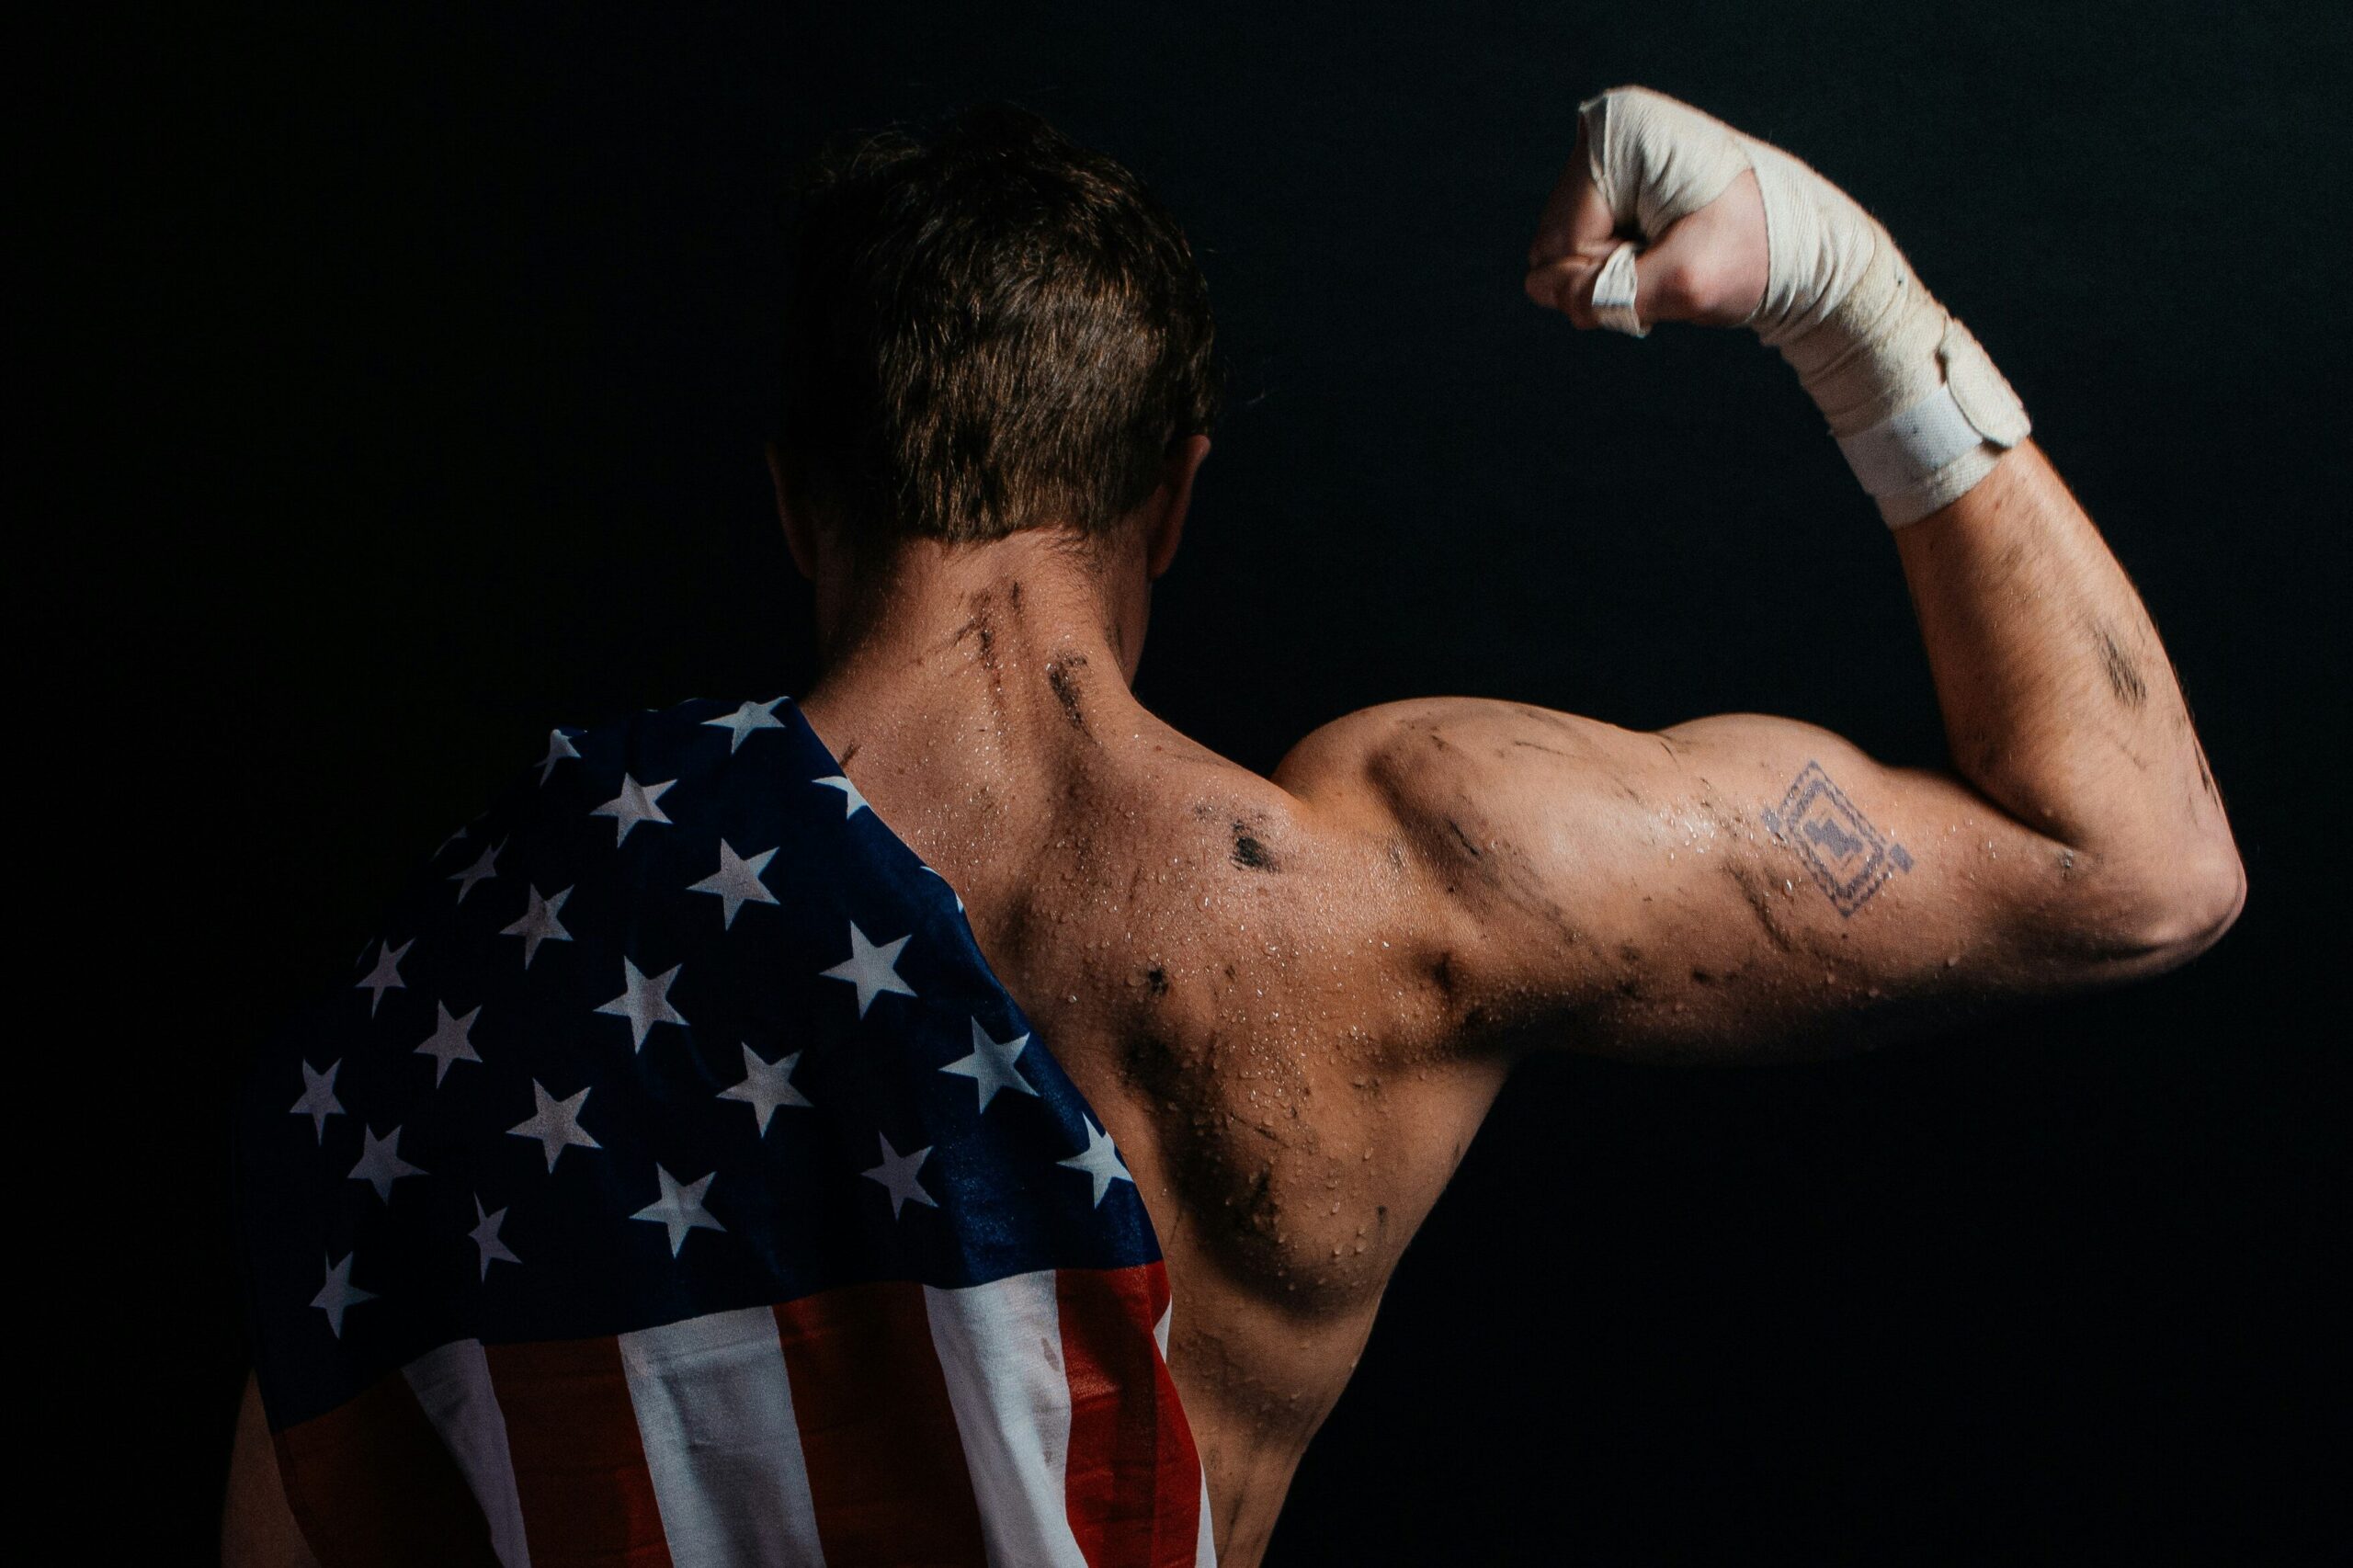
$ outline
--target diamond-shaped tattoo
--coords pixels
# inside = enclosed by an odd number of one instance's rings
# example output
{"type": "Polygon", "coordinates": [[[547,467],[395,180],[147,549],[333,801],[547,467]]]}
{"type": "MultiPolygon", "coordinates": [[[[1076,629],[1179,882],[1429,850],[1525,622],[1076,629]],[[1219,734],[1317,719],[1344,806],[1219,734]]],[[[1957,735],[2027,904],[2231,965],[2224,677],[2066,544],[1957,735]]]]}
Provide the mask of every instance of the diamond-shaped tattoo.
{"type": "Polygon", "coordinates": [[[1914,859],[1902,845],[1882,837],[1863,814],[1828,778],[1817,761],[1810,761],[1790,787],[1778,811],[1767,810],[1761,818],[1779,841],[1793,848],[1842,916],[1852,916],[1896,870],[1910,871],[1914,859]]]}

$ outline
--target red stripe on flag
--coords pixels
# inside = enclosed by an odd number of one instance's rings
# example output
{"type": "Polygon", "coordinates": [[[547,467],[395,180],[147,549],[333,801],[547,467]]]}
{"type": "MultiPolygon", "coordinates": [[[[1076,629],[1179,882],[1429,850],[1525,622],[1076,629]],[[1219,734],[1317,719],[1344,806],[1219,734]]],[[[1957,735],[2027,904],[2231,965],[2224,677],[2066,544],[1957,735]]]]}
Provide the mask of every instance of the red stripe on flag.
{"type": "Polygon", "coordinates": [[[423,1562],[462,1568],[498,1568],[485,1517],[450,1452],[423,1411],[404,1377],[397,1370],[327,1414],[278,1432],[273,1438],[285,1494],[307,1542],[320,1562],[339,1568],[384,1568],[423,1562]]]}
{"type": "Polygon", "coordinates": [[[826,1568],[853,1568],[861,1564],[983,1564],[986,1562],[979,1515],[947,1388],[934,1347],[921,1285],[888,1280],[837,1289],[774,1308],[826,1568]]]}
{"type": "Polygon", "coordinates": [[[1073,1402],[1065,1489],[1068,1516],[1080,1547],[1095,1568],[1190,1568],[1195,1560],[1201,1481],[1198,1454],[1174,1386],[1152,1335],[1169,1297],[1164,1263],[1110,1270],[1059,1270],[1057,1290],[1064,1363],[1073,1402]]]}
{"type": "Polygon", "coordinates": [[[616,1339],[600,1337],[571,1341],[484,1346],[492,1381],[506,1419],[516,1483],[533,1568],[595,1562],[602,1568],[669,1568],[671,1561],[616,1339]]]}

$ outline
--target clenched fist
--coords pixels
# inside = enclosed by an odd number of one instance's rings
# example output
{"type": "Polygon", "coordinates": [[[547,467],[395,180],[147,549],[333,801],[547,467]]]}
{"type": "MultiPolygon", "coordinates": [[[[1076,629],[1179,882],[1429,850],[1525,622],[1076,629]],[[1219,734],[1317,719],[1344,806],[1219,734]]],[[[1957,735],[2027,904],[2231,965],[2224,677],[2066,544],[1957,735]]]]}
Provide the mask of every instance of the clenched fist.
{"type": "Polygon", "coordinates": [[[1545,204],[1529,256],[1524,289],[1535,302],[1563,311],[1578,328],[1605,326],[1642,335],[1655,320],[1750,326],[1791,364],[1891,527],[1914,519],[1972,485],[2029,427],[2021,404],[1974,338],[1923,287],[1886,229],[1840,189],[1799,160],[1674,98],[1638,86],[1614,88],[1582,105],[1574,155],[1545,204]]]}
{"type": "MultiPolygon", "coordinates": [[[[1525,290],[1537,303],[1560,310],[1583,330],[1602,325],[1592,304],[1596,280],[1615,252],[1631,241],[1647,242],[1631,260],[1636,278],[1632,308],[1640,322],[1675,321],[1735,326],[1746,323],[1762,301],[1769,270],[1766,214],[1756,175],[1733,148],[1716,143],[1708,168],[1695,172],[1688,155],[1666,200],[1641,199],[1665,183],[1636,156],[1606,172],[1592,143],[1597,119],[1608,129],[1608,117],[1588,105],[1583,113],[1570,162],[1546,201],[1529,254],[1525,290]]],[[[1619,89],[1620,94],[1655,98],[1642,88],[1619,89]]]]}

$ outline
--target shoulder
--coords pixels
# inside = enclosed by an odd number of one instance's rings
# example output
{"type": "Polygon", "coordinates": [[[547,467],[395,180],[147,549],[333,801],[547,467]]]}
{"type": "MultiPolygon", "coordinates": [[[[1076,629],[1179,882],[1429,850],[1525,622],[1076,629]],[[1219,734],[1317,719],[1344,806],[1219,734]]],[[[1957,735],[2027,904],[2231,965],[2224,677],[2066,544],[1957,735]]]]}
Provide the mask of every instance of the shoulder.
{"type": "Polygon", "coordinates": [[[1391,702],[1354,711],[1320,727],[1299,742],[1278,765],[1271,781],[1317,812],[1363,827],[1392,826],[1433,839],[1450,856],[1475,850],[1462,816],[1509,808],[1517,798],[1556,790],[1567,773],[1590,774],[1621,765],[1639,747],[1672,747],[1672,743],[1596,720],[1522,703],[1461,697],[1433,697],[1391,702]]]}
{"type": "Polygon", "coordinates": [[[787,699],[698,699],[581,723],[558,723],[518,744],[480,810],[418,858],[382,917],[403,931],[440,926],[519,892],[523,880],[559,888],[574,877],[650,873],[667,852],[654,848],[699,825],[740,824],[749,810],[790,795],[777,785],[796,777],[810,781],[838,771],[787,699]]]}
{"type": "Polygon", "coordinates": [[[529,764],[509,778],[496,807],[528,815],[611,802],[617,793],[629,795],[639,807],[658,801],[656,791],[690,790],[722,771],[741,776],[792,765],[809,770],[830,761],[799,716],[790,697],[694,699],[585,723],[557,723],[529,743],[529,764]]]}
{"type": "Polygon", "coordinates": [[[1346,714],[1302,738],[1270,776],[1354,892],[1354,907],[1380,926],[1383,957],[1409,976],[1407,1010],[1431,1036],[1461,1051],[1488,1038],[1517,1034],[1574,1007],[1595,981],[1596,900],[1613,891],[1592,877],[1586,848],[1593,835],[1617,831],[1605,793],[1656,738],[1589,719],[1510,701],[1439,696],[1386,703],[1346,714]]]}
{"type": "Polygon", "coordinates": [[[767,756],[776,748],[764,743],[774,738],[795,743],[808,734],[790,696],[756,698],[691,699],[586,724],[559,724],[551,729],[543,742],[546,756],[534,767],[543,775],[573,756],[604,761],[665,763],[702,771],[742,756],[767,756]]]}

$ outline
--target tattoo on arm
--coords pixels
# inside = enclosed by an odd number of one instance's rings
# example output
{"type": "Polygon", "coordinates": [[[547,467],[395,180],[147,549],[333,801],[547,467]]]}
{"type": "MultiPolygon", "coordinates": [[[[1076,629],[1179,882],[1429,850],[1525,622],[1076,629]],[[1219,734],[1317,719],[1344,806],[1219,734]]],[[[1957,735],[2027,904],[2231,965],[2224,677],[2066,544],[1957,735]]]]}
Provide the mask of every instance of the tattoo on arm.
{"type": "Polygon", "coordinates": [[[1776,842],[1792,849],[1843,917],[1852,917],[1895,872],[1911,870],[1914,858],[1902,845],[1882,836],[1827,776],[1817,761],[1811,760],[1789,788],[1779,808],[1763,811],[1762,819],[1776,842]]]}

